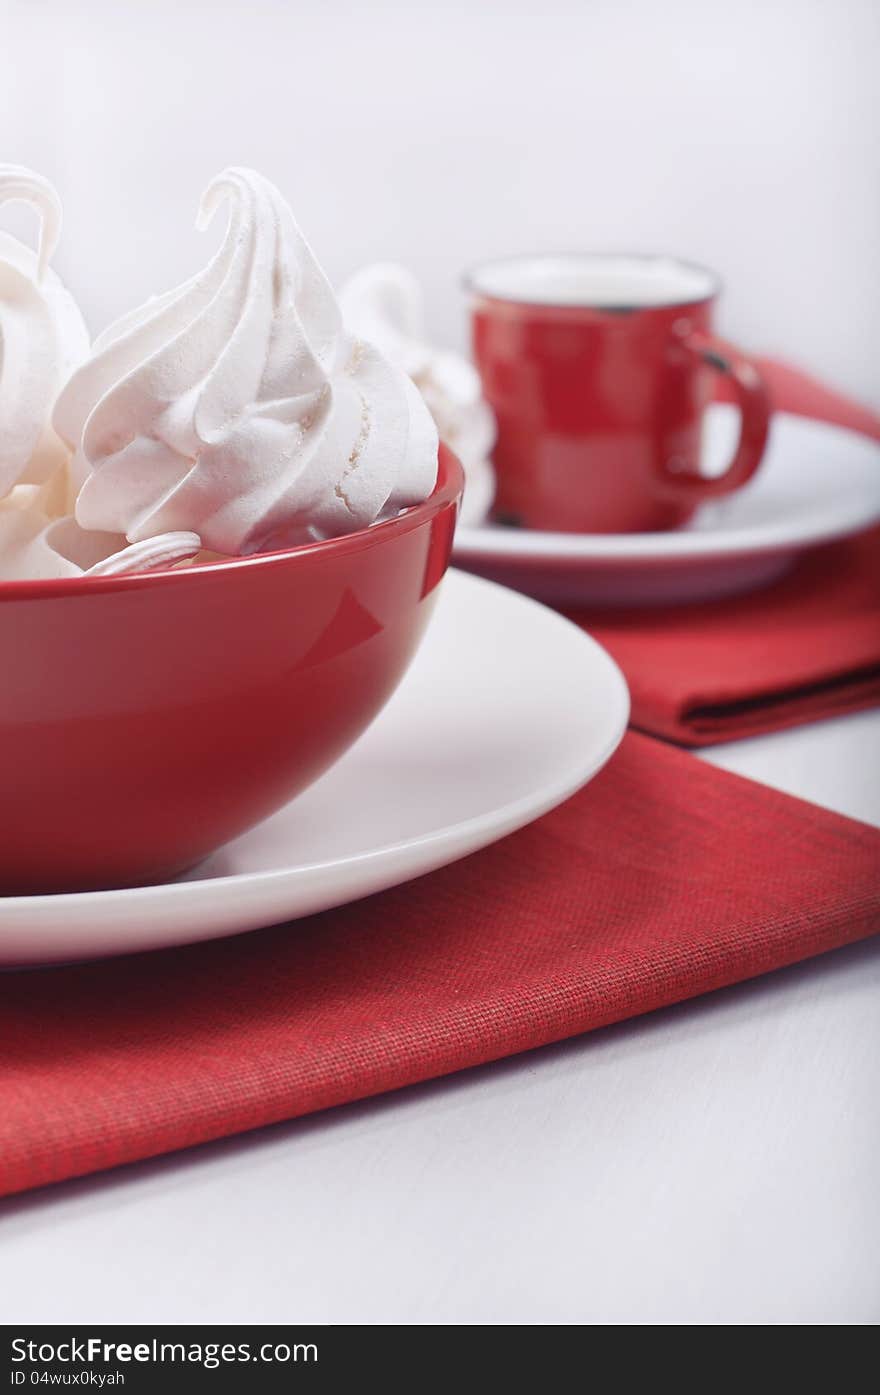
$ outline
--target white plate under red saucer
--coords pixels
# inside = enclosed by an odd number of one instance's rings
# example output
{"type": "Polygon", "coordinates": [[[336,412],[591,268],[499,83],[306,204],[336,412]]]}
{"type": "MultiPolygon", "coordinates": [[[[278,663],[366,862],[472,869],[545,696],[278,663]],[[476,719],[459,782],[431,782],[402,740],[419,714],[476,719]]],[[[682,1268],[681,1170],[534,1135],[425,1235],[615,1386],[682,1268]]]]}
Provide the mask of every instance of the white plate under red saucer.
{"type": "MultiPolygon", "coordinates": [[[[702,507],[687,525],[667,532],[604,535],[548,533],[490,525],[458,527],[454,552],[457,565],[550,602],[592,605],[661,604],[719,598],[751,590],[776,580],[809,548],[863,531],[880,520],[880,442],[837,426],[778,412],[773,417],[766,457],[752,483],[733,495],[702,507]]],[[[737,430],[737,413],[734,407],[718,404],[707,410],[705,428],[706,472],[715,473],[730,458],[737,430]]]]}
{"type": "Polygon", "coordinates": [[[454,571],[447,576],[425,640],[399,689],[366,734],[322,779],[270,819],[228,845],[182,879],[162,885],[112,891],[0,898],[0,965],[10,967],[127,953],[223,936],[311,914],[404,882],[471,853],[537,818],[587,782],[609,759],[623,735],[629,715],[629,695],[621,672],[598,644],[558,615],[512,591],[454,571]]]}

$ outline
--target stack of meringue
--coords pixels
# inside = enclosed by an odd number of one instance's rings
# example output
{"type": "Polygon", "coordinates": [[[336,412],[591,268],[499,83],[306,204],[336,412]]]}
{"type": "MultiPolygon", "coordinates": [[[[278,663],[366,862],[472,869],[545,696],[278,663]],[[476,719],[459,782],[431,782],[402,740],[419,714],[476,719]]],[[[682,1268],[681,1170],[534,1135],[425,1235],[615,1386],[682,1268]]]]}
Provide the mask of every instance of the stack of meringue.
{"type": "MultiPolygon", "coordinates": [[[[48,264],[58,240],[62,212],[56,193],[42,177],[14,166],[0,166],[0,203],[15,199],[31,203],[41,219],[36,253],[8,234],[0,234],[0,580],[120,573],[173,565],[200,554],[245,555],[345,534],[396,514],[428,497],[436,482],[438,429],[456,449],[456,421],[445,424],[445,400],[454,405],[458,388],[448,391],[438,362],[382,344],[383,333],[355,335],[346,324],[330,286],[278,190],[254,171],[229,168],[210,185],[202,200],[198,226],[205,227],[220,204],[229,204],[229,222],[220,248],[202,272],[112,324],[91,346],[79,309],[48,264]]],[[[477,448],[487,450],[485,423],[477,448]]]]}
{"type": "Polygon", "coordinates": [[[73,369],[89,354],[89,336],[75,301],[48,266],[60,233],[61,211],[57,196],[46,180],[20,167],[0,165],[0,204],[16,199],[32,204],[41,221],[36,253],[6,233],[0,232],[0,576],[6,579],[75,574],[81,569],[57,552],[47,536],[51,520],[69,513],[72,502],[66,467],[68,451],[51,427],[51,413],[57,394],[73,369]]]}
{"type": "Polygon", "coordinates": [[[464,468],[467,483],[460,518],[465,524],[480,523],[487,516],[494,497],[495,480],[490,454],[496,435],[496,424],[490,407],[483,397],[479,376],[473,364],[460,355],[433,347],[426,337],[423,298],[419,282],[409,270],[396,264],[379,263],[363,268],[344,284],[338,295],[344,318],[350,330],[375,345],[383,355],[409,375],[419,389],[433,417],[441,439],[455,452],[464,468]]]}

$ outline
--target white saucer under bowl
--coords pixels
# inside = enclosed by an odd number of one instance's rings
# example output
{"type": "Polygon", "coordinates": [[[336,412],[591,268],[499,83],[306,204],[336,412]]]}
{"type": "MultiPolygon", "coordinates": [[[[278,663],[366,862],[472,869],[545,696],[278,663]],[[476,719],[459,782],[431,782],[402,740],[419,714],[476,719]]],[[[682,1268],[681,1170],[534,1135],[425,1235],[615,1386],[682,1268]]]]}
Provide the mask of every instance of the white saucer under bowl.
{"type": "Polygon", "coordinates": [[[592,777],[611,756],[626,728],[630,705],[625,680],[605,651],[575,626],[519,594],[453,571],[446,579],[427,637],[402,685],[366,734],[325,777],[276,815],[218,852],[185,878],[164,885],[101,892],[0,898],[0,963],[8,967],[126,953],[213,938],[305,916],[407,881],[497,840],[554,807],[592,777]]]}
{"type": "MultiPolygon", "coordinates": [[[[778,579],[805,549],[865,530],[880,519],[880,442],[836,426],[777,412],[773,418],[766,459],[751,484],[727,498],[703,507],[685,527],[667,532],[605,535],[547,533],[486,525],[459,527],[454,545],[457,565],[551,602],[603,606],[662,604],[719,598],[752,590],[778,579]]],[[[730,457],[738,425],[735,408],[717,404],[706,415],[706,469],[711,475],[730,457]]]]}

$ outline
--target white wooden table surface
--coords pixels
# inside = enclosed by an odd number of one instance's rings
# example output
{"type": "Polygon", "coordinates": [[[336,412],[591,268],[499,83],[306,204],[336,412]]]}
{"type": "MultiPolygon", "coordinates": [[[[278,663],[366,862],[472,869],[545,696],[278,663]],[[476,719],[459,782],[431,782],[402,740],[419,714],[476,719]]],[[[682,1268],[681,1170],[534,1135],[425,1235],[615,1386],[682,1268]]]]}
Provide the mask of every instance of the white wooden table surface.
{"type": "MultiPolygon", "coordinates": [[[[863,1323],[880,1320],[880,938],[738,987],[490,1067],[234,1140],[0,1203],[0,1319],[9,1322],[306,1322],[863,1323]]],[[[705,759],[880,826],[880,711],[716,748],[705,759]]]]}

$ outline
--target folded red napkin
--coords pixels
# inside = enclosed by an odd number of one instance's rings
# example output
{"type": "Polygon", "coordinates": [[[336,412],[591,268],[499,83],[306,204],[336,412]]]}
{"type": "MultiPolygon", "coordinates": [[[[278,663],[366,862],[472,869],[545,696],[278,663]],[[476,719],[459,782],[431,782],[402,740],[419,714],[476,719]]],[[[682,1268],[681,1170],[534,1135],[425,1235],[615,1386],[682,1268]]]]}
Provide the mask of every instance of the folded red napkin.
{"type": "Polygon", "coordinates": [[[483,1063],[661,1007],[848,943],[880,930],[880,832],[702,764],[674,748],[631,733],[609,766],[580,793],[533,825],[460,863],[359,903],[300,922],[191,948],[51,970],[0,975],[0,1192],[11,1192],[185,1147],[483,1063]]]}
{"type": "MultiPolygon", "coordinates": [[[[646,731],[693,747],[764,732],[873,705],[880,700],[880,528],[853,539],[809,554],[782,581],[768,589],[726,601],[620,612],[566,611],[611,651],[627,676],[633,701],[633,724],[646,731]]],[[[760,363],[778,408],[840,424],[880,439],[880,418],[790,367],[764,360],[760,363]]]]}

